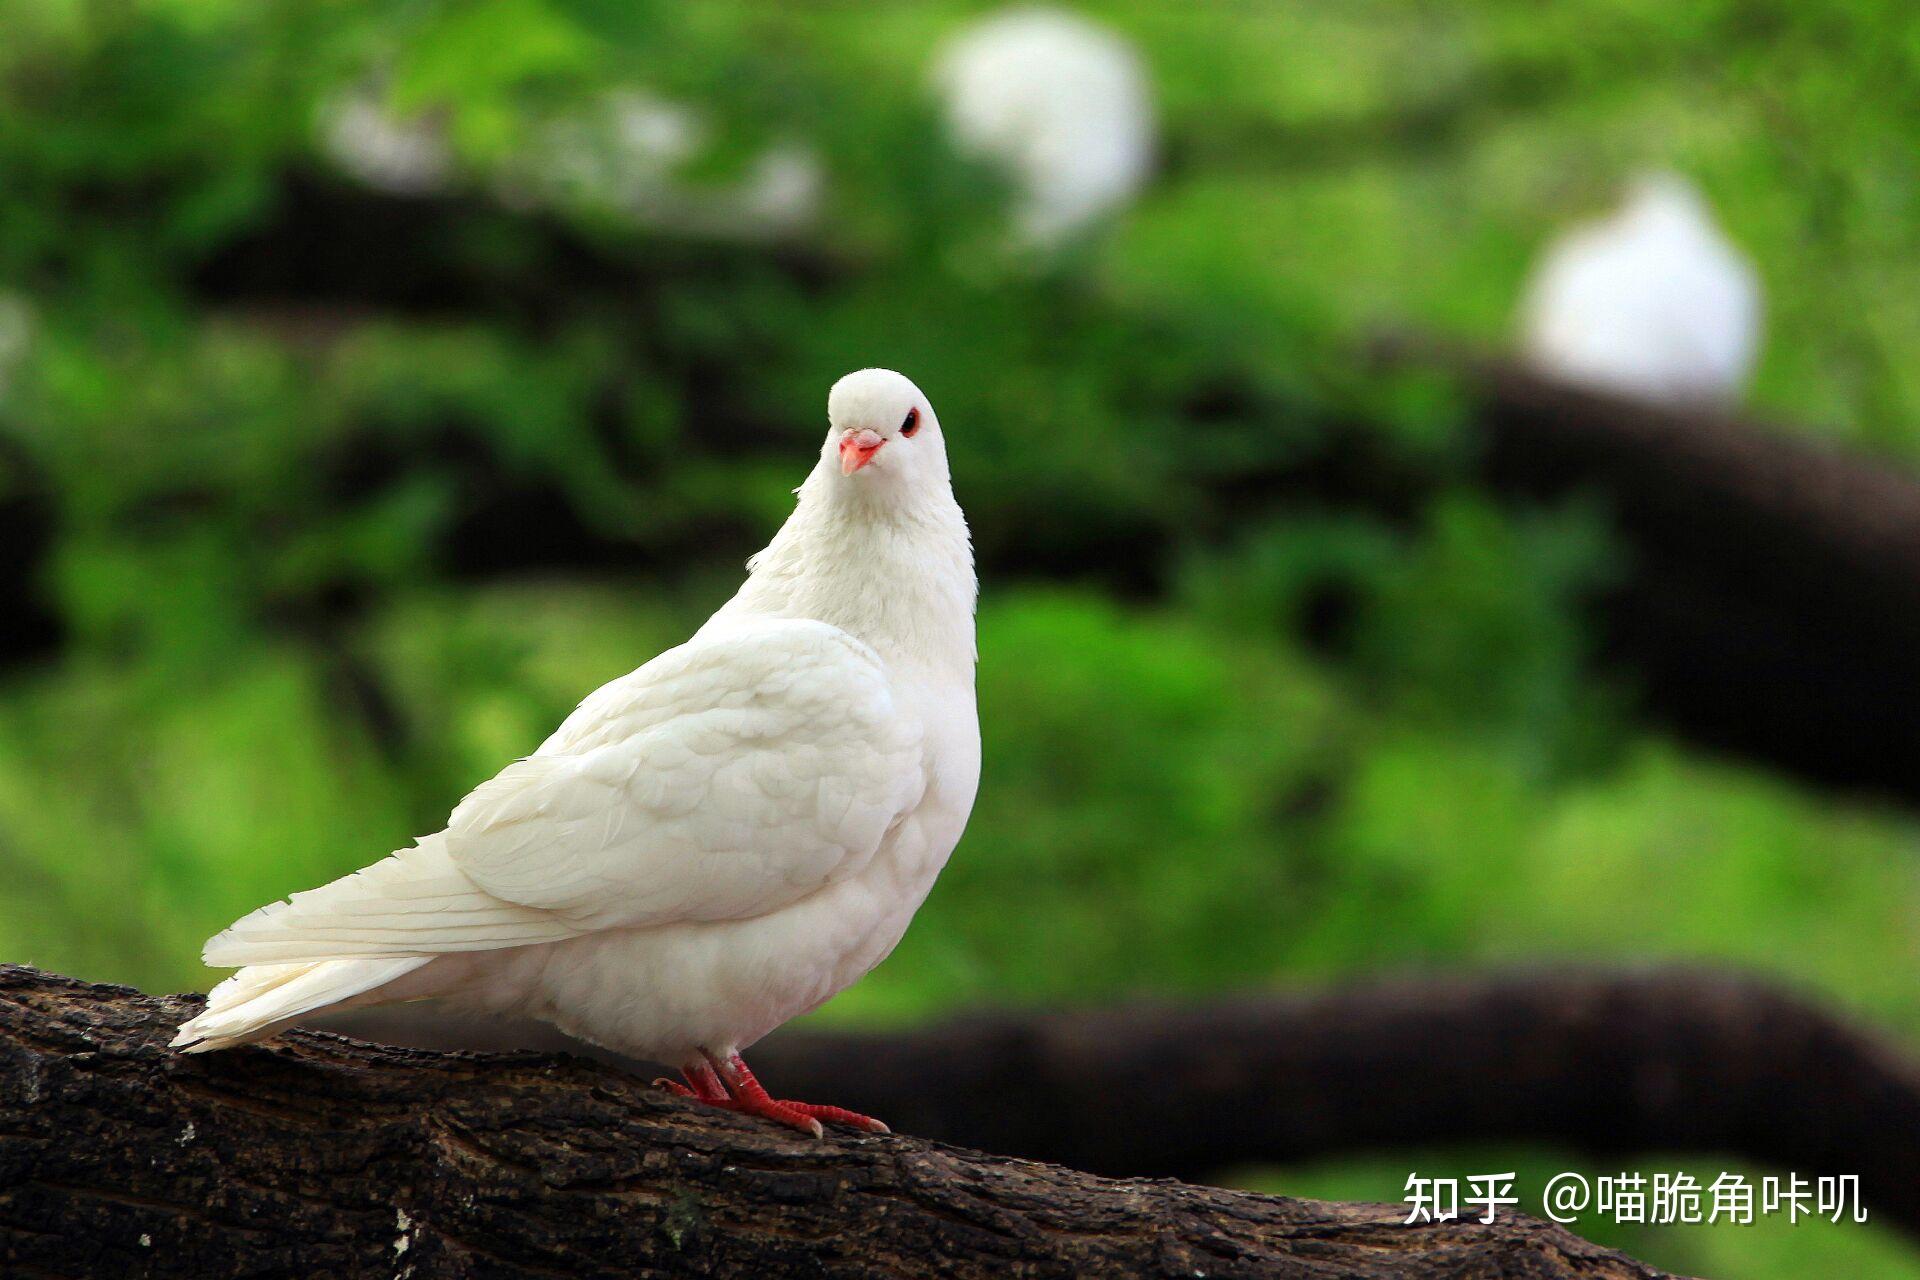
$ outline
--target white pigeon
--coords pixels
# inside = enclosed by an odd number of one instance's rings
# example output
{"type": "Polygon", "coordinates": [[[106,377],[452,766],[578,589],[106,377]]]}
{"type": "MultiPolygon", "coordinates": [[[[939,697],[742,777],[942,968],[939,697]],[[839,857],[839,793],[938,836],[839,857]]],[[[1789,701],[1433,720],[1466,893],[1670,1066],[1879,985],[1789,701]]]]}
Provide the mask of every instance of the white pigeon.
{"type": "Polygon", "coordinates": [[[1715,226],[1705,200],[1691,184],[1674,175],[1653,175],[1637,181],[1623,207],[1610,217],[1570,232],[1549,249],[1528,287],[1521,314],[1523,349],[1529,361],[1545,373],[1606,390],[1674,404],[1730,403],[1741,395],[1757,355],[1760,321],[1760,291],[1753,267],[1715,226]]]}
{"type": "Polygon", "coordinates": [[[682,1068],[689,1096],[819,1133],[821,1120],[885,1128],[850,1111],[768,1098],[738,1055],[766,1033],[852,984],[890,954],[960,837],[974,800],[981,757],[974,689],[976,585],[967,525],[953,496],[941,428],[925,396],[903,375],[872,368],[843,377],[829,393],[827,438],[788,521],[752,560],[742,589],[688,641],[590,695],[539,749],[471,792],[441,830],[352,875],[253,912],[206,944],[208,965],[246,967],[213,989],[204,1012],[182,1026],[173,1044],[197,1052],[258,1040],[318,1011],[437,996],[461,1011],[538,1018],[615,1052],[682,1068]]]}
{"type": "Polygon", "coordinates": [[[1131,199],[1146,182],[1153,164],[1155,125],[1148,77],[1135,50],[1118,34],[1073,13],[1039,8],[1005,11],[985,18],[952,39],[937,59],[932,78],[944,104],[947,124],[961,150],[1002,164],[1019,187],[1018,229],[1031,245],[1054,246],[1131,199]]]}

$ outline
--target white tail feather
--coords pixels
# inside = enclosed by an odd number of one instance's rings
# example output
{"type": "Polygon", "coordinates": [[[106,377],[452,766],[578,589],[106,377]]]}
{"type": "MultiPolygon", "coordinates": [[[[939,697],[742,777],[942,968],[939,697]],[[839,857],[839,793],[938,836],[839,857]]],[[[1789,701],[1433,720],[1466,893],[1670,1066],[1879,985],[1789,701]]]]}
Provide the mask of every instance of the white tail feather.
{"type": "Polygon", "coordinates": [[[300,964],[255,965],[241,970],[212,989],[204,1012],[181,1026],[171,1045],[187,1052],[201,1052],[234,1046],[269,1036],[307,1013],[341,1004],[383,986],[431,962],[429,957],[389,957],[300,964]]]}
{"type": "Polygon", "coordinates": [[[437,833],[371,866],[323,886],[259,908],[210,940],[203,951],[204,962],[213,967],[274,966],[335,959],[425,957],[448,952],[496,949],[559,940],[579,931],[553,913],[497,898],[476,886],[448,857],[444,836],[437,833]]]}

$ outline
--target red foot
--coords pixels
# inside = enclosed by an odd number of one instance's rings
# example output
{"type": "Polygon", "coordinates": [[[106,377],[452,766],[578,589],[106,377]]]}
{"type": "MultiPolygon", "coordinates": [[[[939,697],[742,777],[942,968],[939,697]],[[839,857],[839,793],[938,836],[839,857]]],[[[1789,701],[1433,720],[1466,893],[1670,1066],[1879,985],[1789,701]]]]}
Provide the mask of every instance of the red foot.
{"type": "Polygon", "coordinates": [[[774,1099],[766,1093],[738,1053],[723,1061],[707,1054],[707,1061],[682,1069],[689,1084],[684,1085],[662,1078],[653,1083],[679,1096],[743,1114],[758,1116],[819,1137],[823,1135],[822,1121],[862,1129],[876,1133],[889,1133],[891,1129],[879,1120],[839,1107],[774,1099]]]}
{"type": "Polygon", "coordinates": [[[711,1067],[705,1061],[682,1069],[689,1085],[684,1085],[666,1078],[656,1078],[653,1083],[679,1096],[723,1107],[731,1107],[732,1099],[711,1067]]]}

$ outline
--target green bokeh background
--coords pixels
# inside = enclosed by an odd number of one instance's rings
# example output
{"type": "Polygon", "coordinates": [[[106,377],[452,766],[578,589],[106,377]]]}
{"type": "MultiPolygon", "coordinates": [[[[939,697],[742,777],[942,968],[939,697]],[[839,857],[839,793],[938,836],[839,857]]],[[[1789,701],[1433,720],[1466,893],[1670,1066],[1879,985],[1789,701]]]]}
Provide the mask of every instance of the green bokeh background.
{"type": "MultiPolygon", "coordinates": [[[[985,564],[980,622],[985,781],[969,834],[897,955],[818,1017],[901,1022],[981,1003],[1189,993],[1521,962],[1711,959],[1771,973],[1920,1048],[1920,830],[1912,814],[1705,753],[1650,727],[1630,678],[1597,665],[1584,600],[1625,566],[1598,505],[1517,510],[1474,488],[1456,390],[1368,368],[1358,352],[1377,325],[1503,343],[1526,265],[1552,231],[1600,209],[1636,170],[1670,166],[1697,180],[1763,277],[1769,317],[1754,409],[1902,466],[1920,456],[1920,25],[1902,4],[1732,0],[1087,6],[1137,43],[1153,77],[1165,134],[1162,171],[1134,208],[1046,263],[1002,254],[1002,192],[993,174],[950,153],[925,92],[926,64],[974,6],[690,6],[581,0],[424,3],[0,0],[0,495],[23,574],[6,606],[37,639],[0,670],[0,957],[158,990],[204,986],[199,942],[250,907],[347,871],[439,824],[461,793],[536,744],[584,692],[685,637],[781,519],[822,428],[825,386],[854,366],[900,367],[937,401],[985,564]],[[552,125],[633,84],[703,106],[715,136],[682,180],[725,185],[770,141],[805,140],[827,172],[824,217],[782,242],[715,241],[638,226],[585,194],[511,198],[552,125]],[[233,267],[237,253],[309,203],[406,205],[356,188],[317,142],[326,102],[358,85],[445,137],[454,169],[417,241],[340,252],[283,238],[277,284],[233,267]],[[1389,514],[1301,497],[1224,510],[1203,495],[1274,470],[1358,422],[1379,468],[1423,477],[1413,509],[1389,514]],[[1332,589],[1347,604],[1330,635],[1316,608],[1332,589]]],[[[1621,1229],[1581,1225],[1677,1271],[1722,1276],[1920,1276],[1916,1253],[1876,1225],[1621,1229]]],[[[1420,1152],[1239,1176],[1267,1190],[1399,1200],[1406,1175],[1517,1167],[1536,1192],[1569,1152],[1420,1152]]],[[[1718,1172],[1725,1162],[1650,1154],[1644,1167],[1718,1172]]]]}

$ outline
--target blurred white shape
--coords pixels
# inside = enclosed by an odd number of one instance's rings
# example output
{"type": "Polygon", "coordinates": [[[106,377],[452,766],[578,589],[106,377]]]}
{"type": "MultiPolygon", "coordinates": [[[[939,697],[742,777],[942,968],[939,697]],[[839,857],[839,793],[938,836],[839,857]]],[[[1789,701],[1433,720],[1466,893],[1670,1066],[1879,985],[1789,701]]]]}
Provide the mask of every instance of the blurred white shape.
{"type": "MultiPolygon", "coordinates": [[[[794,144],[775,145],[750,158],[736,177],[719,182],[688,178],[684,170],[715,143],[715,130],[700,111],[636,88],[609,93],[584,110],[533,127],[536,143],[502,163],[493,183],[496,196],[514,207],[569,206],[616,212],[638,225],[722,238],[750,238],[786,234],[808,225],[817,215],[824,186],[822,167],[812,151],[794,144]]],[[[339,93],[321,109],[319,133],[325,153],[343,170],[369,187],[400,195],[421,196],[447,191],[453,184],[457,167],[444,132],[431,118],[407,120],[393,114],[374,85],[339,93]]]]}
{"type": "Polygon", "coordinates": [[[1016,213],[1020,232],[1032,245],[1054,245],[1133,198],[1146,182],[1153,164],[1155,125],[1149,81],[1141,59],[1124,37],[1070,12],[1037,8],[1005,11],[981,19],[949,42],[936,61],[933,77],[955,140],[964,151],[1004,164],[1022,194],[1016,213]]]}
{"type": "Polygon", "coordinates": [[[1618,212],[1567,233],[1550,247],[1528,285],[1520,316],[1525,357],[1543,372],[1606,390],[1671,403],[1732,402],[1743,392],[1758,350],[1761,300],[1756,274],[1746,257],[1718,230],[1703,196],[1684,178],[1662,173],[1639,178],[1618,212]]]}
{"type": "Polygon", "coordinates": [[[530,156],[515,179],[538,198],[614,210],[643,225],[709,236],[748,238],[784,234],[803,228],[817,216],[824,184],[821,166],[812,152],[795,144],[776,144],[750,159],[736,179],[711,184],[686,178],[682,170],[714,143],[710,121],[695,109],[633,88],[610,94],[595,111],[556,123],[538,155],[530,156]]]}
{"type": "Polygon", "coordinates": [[[391,113],[374,89],[362,88],[343,92],[321,107],[319,126],[320,141],[327,155],[348,174],[370,187],[398,195],[423,196],[446,190],[454,168],[450,150],[441,132],[426,120],[404,120],[391,113]]]}
{"type": "Polygon", "coordinates": [[[625,155],[637,172],[657,168],[657,177],[664,179],[668,170],[690,158],[706,141],[706,131],[693,109],[637,89],[627,89],[611,94],[606,104],[625,155]]]}
{"type": "Polygon", "coordinates": [[[612,206],[628,206],[667,185],[675,168],[697,153],[706,140],[706,131],[692,109],[631,89],[614,93],[600,103],[598,111],[554,123],[532,174],[545,186],[569,198],[612,206]]]}
{"type": "Polygon", "coordinates": [[[34,309],[26,299],[18,294],[0,293],[0,397],[4,397],[11,391],[17,372],[27,357],[33,342],[36,320],[34,309]]]}

